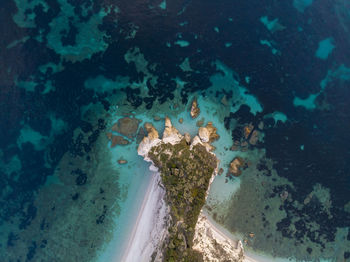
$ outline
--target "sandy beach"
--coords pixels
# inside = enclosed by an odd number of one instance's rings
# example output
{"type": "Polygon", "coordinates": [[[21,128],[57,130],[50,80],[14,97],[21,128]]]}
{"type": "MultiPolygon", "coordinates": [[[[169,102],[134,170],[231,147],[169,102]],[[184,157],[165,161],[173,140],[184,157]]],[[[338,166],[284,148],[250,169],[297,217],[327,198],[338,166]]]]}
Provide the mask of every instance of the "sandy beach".
{"type": "MultiPolygon", "coordinates": [[[[159,185],[160,179],[160,175],[156,172],[152,172],[152,177],[150,181],[140,210],[121,261],[126,262],[147,262],[151,260],[151,256],[157,249],[158,245],[165,237],[167,233],[166,223],[168,214],[168,209],[164,201],[165,190],[159,185]]],[[[269,262],[274,261],[276,262],[289,261],[286,259],[273,258],[266,255],[253,253],[244,251],[241,242],[234,235],[217,223],[203,210],[198,218],[198,225],[202,230],[202,237],[201,235],[202,246],[198,245],[199,250],[209,253],[211,248],[209,243],[214,239],[234,257],[238,257],[242,250],[244,254],[244,258],[239,261],[246,262],[269,262]]]]}
{"type": "Polygon", "coordinates": [[[165,190],[159,186],[160,177],[159,173],[153,172],[152,177],[150,182],[135,224],[132,233],[130,237],[122,259],[123,262],[149,262],[152,254],[156,251],[158,245],[167,234],[166,220],[168,213],[167,207],[163,199],[164,199],[165,190]]]}
{"type": "MultiPolygon", "coordinates": [[[[237,248],[237,253],[239,250],[239,245],[241,245],[237,239],[237,237],[235,236],[226,229],[214,221],[213,220],[207,213],[202,211],[201,214],[202,219],[204,219],[206,227],[212,231],[212,236],[216,239],[221,241],[222,242],[227,242],[231,244],[235,247],[237,248]]],[[[243,262],[290,262],[291,260],[284,258],[275,258],[271,256],[265,254],[261,254],[250,252],[245,250],[244,253],[244,257],[243,262]]]]}

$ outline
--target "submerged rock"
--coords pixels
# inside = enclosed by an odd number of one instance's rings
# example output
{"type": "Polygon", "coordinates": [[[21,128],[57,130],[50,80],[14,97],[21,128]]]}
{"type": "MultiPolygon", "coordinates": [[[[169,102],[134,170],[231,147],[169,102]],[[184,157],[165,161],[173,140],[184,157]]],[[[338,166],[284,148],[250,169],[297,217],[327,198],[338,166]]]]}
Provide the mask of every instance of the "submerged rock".
{"type": "Polygon", "coordinates": [[[249,136],[250,135],[254,128],[254,127],[251,123],[248,125],[244,126],[243,130],[244,132],[244,136],[247,140],[249,136]]]}
{"type": "Polygon", "coordinates": [[[134,138],[136,135],[140,121],[139,119],[127,117],[126,117],[119,119],[112,127],[112,131],[117,132],[129,138],[134,138]]]}
{"type": "Polygon", "coordinates": [[[228,100],[227,99],[226,95],[224,95],[220,101],[223,105],[228,106],[229,104],[228,100]]]}
{"type": "Polygon", "coordinates": [[[198,106],[197,98],[194,98],[191,105],[190,116],[191,114],[192,119],[194,119],[198,117],[200,113],[200,108],[198,106]]]}
{"type": "Polygon", "coordinates": [[[123,136],[113,135],[113,134],[109,132],[108,134],[107,132],[107,137],[111,142],[111,148],[113,148],[117,145],[126,145],[130,143],[130,142],[122,137],[123,136]]]}
{"type": "Polygon", "coordinates": [[[127,162],[127,160],[121,159],[119,159],[118,162],[120,164],[126,164],[127,162]]]}
{"type": "Polygon", "coordinates": [[[142,140],[146,134],[145,129],[142,127],[141,126],[137,134],[136,139],[137,144],[139,144],[142,140]]]}
{"type": "Polygon", "coordinates": [[[204,118],[202,118],[196,122],[196,126],[199,127],[203,126],[204,124],[204,118]]]}

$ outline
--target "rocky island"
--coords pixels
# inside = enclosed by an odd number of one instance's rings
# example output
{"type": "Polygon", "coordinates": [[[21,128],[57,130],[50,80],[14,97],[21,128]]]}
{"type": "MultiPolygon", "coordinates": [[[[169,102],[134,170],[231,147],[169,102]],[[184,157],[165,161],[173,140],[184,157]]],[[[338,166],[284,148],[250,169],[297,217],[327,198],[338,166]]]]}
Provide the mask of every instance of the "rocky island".
{"type": "Polygon", "coordinates": [[[218,171],[218,160],[213,152],[212,142],[219,138],[215,128],[210,121],[205,127],[200,127],[197,135],[192,140],[188,132],[183,135],[172,125],[170,118],[165,117],[165,128],[162,139],[159,138],[159,133],[149,122],[144,125],[148,135],[139,143],[138,154],[143,156],[145,160],[152,163],[150,169],[158,172],[160,176],[158,185],[165,190],[164,201],[167,207],[167,214],[162,220],[166,229],[162,231],[163,236],[157,236],[159,242],[154,246],[150,261],[223,261],[223,257],[232,259],[224,261],[242,261],[243,255],[241,246],[234,245],[226,239],[216,239],[216,229],[210,230],[211,223],[207,221],[202,212],[210,185],[218,171]]]}

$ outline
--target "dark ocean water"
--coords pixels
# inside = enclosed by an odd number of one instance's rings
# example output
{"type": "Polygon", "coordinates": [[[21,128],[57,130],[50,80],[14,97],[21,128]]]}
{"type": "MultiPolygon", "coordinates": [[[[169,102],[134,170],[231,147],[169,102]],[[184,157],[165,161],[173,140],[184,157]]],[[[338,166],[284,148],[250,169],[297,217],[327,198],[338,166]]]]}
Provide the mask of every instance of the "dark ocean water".
{"type": "MultiPolygon", "coordinates": [[[[226,113],[225,125],[232,133],[232,142],[242,140],[242,127],[250,123],[257,127],[262,120],[264,139],[252,148],[265,149],[265,157],[257,164],[267,177],[273,169],[278,177],[288,179],[289,184],[275,186],[269,198],[287,191],[294,199],[282,203],[279,208],[287,215],[275,224],[277,229],[282,235],[282,239],[293,239],[295,246],[313,242],[318,251],[306,246],[302,247],[308,259],[315,261],[323,256],[322,251],[328,243],[341,242],[347,244],[334,251],[336,261],[347,261],[350,257],[350,105],[350,2],[342,0],[295,0],[273,1],[256,0],[234,1],[200,1],[182,0],[164,2],[157,0],[114,1],[108,0],[3,0],[0,4],[1,33],[0,54],[0,261],[89,261],[105,240],[102,234],[107,234],[109,210],[118,209],[112,202],[121,195],[121,187],[111,185],[117,177],[107,177],[100,181],[95,177],[93,156],[97,146],[96,142],[106,129],[106,113],[113,109],[114,102],[119,100],[132,111],[143,107],[147,109],[166,103],[172,104],[178,94],[183,107],[192,95],[230,98],[235,95],[230,85],[223,86],[214,93],[207,92],[212,85],[211,76],[221,72],[216,65],[219,60],[233,71],[233,80],[245,87],[259,102],[263,111],[252,114],[248,105],[241,105],[238,110],[226,113]],[[72,218],[75,209],[85,210],[90,215],[72,218]],[[92,198],[87,201],[80,201],[87,191],[92,198]],[[183,70],[184,61],[189,62],[190,70],[183,70]],[[273,120],[278,112],[283,121],[273,120]],[[51,179],[56,173],[59,180],[51,179]],[[338,239],[340,230],[343,237],[338,239]]],[[[245,227],[233,218],[222,221],[229,229],[241,231],[245,227]]],[[[266,246],[252,243],[253,248],[271,251],[266,246]]],[[[286,251],[276,252],[276,255],[294,256],[286,251]]]]}

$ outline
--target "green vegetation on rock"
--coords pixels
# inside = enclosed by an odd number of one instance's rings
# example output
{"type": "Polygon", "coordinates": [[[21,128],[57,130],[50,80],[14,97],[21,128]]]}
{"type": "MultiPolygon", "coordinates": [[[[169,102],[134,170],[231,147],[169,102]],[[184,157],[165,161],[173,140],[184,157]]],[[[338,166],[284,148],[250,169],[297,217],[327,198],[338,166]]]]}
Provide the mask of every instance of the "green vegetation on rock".
{"type": "Polygon", "coordinates": [[[172,220],[169,230],[169,237],[164,250],[164,261],[204,261],[201,253],[192,249],[195,226],[201,209],[205,203],[206,194],[210,180],[217,165],[217,160],[214,154],[210,153],[206,150],[205,146],[198,144],[192,147],[186,143],[185,138],[177,144],[173,145],[169,143],[165,144],[163,143],[152,148],[148,155],[156,166],[160,169],[162,181],[166,191],[166,200],[171,210],[170,212],[172,220]]]}

